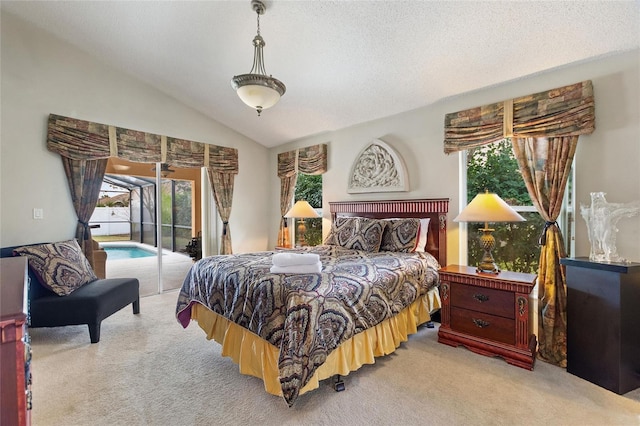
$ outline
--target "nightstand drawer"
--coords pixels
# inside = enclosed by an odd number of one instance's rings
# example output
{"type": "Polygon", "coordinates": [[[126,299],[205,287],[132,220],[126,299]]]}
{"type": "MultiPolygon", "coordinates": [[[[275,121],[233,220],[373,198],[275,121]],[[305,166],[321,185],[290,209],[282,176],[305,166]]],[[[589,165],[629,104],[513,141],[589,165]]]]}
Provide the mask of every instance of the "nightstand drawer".
{"type": "Polygon", "coordinates": [[[511,345],[515,345],[515,320],[470,310],[453,307],[451,311],[450,323],[451,329],[457,331],[485,339],[489,339],[511,345]]]}
{"type": "Polygon", "coordinates": [[[514,293],[512,292],[498,290],[463,284],[456,284],[451,287],[451,305],[453,306],[503,317],[512,319],[515,318],[514,305],[514,293]]]}

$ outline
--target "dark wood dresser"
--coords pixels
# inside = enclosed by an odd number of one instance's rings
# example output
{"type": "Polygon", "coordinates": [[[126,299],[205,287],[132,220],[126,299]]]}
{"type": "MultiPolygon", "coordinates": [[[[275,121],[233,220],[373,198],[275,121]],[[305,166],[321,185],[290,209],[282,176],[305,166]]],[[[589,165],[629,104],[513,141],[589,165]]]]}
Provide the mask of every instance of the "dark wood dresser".
{"type": "Polygon", "coordinates": [[[505,359],[508,363],[531,370],[534,366],[537,344],[536,336],[533,332],[529,304],[529,296],[537,279],[536,275],[503,271],[498,274],[477,273],[475,267],[454,265],[449,265],[439,271],[441,283],[440,289],[442,302],[441,323],[438,334],[438,341],[453,346],[463,345],[474,352],[489,356],[499,356],[505,359]]]}
{"type": "Polygon", "coordinates": [[[28,290],[27,257],[0,258],[0,354],[1,376],[0,390],[1,404],[0,425],[30,425],[31,394],[30,385],[31,380],[30,367],[31,350],[27,330],[27,316],[28,308],[27,295],[28,290]]]}
{"type": "Polygon", "coordinates": [[[640,263],[608,263],[592,262],[587,258],[563,258],[560,263],[566,266],[567,288],[567,372],[582,378],[618,394],[623,394],[640,387],[640,263]]]}

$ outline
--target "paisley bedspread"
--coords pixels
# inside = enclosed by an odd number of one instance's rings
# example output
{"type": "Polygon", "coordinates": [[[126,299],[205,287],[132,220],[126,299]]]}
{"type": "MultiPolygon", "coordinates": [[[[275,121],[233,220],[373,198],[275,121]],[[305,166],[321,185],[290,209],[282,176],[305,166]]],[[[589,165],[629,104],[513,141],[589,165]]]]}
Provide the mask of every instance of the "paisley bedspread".
{"type": "Polygon", "coordinates": [[[270,274],[273,252],[263,252],[214,256],[202,259],[194,264],[185,279],[178,298],[176,316],[185,329],[191,320],[191,304],[199,303],[254,333],[280,349],[278,365],[283,397],[290,406],[295,402],[300,390],[334,349],[354,335],[395,315],[439,283],[437,271],[439,267],[436,259],[428,253],[363,252],[330,245],[325,245],[296,250],[320,254],[322,273],[300,274],[270,274]]]}

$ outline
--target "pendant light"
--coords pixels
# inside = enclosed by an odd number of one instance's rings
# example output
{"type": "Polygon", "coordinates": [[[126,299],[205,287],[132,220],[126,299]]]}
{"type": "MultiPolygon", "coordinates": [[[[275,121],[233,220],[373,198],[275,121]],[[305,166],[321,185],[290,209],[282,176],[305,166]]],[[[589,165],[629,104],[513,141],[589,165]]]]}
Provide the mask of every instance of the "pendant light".
{"type": "Polygon", "coordinates": [[[254,52],[253,66],[248,74],[242,74],[234,76],[231,81],[231,85],[236,91],[241,100],[247,105],[257,110],[259,117],[263,109],[271,107],[277,103],[286,90],[285,85],[280,81],[267,74],[264,66],[263,49],[265,45],[265,41],[260,34],[260,15],[265,14],[266,6],[261,0],[252,0],[251,4],[253,9],[257,14],[257,35],[253,38],[254,52]]]}

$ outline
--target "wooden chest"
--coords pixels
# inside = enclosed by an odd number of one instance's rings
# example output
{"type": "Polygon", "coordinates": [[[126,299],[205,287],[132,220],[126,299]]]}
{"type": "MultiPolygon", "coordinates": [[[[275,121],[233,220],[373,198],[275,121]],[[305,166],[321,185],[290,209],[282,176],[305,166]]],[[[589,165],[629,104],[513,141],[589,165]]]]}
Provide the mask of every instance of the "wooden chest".
{"type": "Polygon", "coordinates": [[[1,361],[0,390],[1,407],[0,412],[0,424],[21,426],[30,424],[31,394],[30,386],[31,382],[30,364],[31,352],[27,330],[27,306],[26,297],[28,289],[27,266],[27,257],[22,257],[0,259],[0,357],[1,361]]]}

